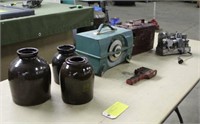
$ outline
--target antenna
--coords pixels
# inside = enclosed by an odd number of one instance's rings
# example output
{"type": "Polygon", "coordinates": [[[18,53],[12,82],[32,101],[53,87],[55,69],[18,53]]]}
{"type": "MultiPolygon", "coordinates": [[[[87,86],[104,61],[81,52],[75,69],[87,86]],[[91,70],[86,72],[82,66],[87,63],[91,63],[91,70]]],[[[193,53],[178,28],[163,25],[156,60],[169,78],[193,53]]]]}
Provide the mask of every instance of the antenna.
{"type": "Polygon", "coordinates": [[[156,19],[156,2],[153,2],[154,4],[153,17],[153,19],[156,19]]]}

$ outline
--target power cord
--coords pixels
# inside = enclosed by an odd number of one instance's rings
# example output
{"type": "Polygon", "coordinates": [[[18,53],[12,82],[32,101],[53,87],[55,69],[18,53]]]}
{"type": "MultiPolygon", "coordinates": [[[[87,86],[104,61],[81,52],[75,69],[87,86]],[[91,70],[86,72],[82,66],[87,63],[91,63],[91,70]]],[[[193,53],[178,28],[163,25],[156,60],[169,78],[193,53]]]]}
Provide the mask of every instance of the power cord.
{"type": "Polygon", "coordinates": [[[192,58],[192,53],[191,52],[187,52],[187,54],[182,55],[184,54],[182,54],[178,56],[178,63],[181,64],[185,61],[191,58],[192,58]],[[183,60],[181,57],[182,56],[183,57],[184,56],[188,56],[186,57],[191,56],[188,58],[183,60]]]}
{"type": "Polygon", "coordinates": [[[13,2],[8,5],[10,6],[15,6],[15,5],[23,3],[23,1],[15,1],[17,2],[13,2]]]}

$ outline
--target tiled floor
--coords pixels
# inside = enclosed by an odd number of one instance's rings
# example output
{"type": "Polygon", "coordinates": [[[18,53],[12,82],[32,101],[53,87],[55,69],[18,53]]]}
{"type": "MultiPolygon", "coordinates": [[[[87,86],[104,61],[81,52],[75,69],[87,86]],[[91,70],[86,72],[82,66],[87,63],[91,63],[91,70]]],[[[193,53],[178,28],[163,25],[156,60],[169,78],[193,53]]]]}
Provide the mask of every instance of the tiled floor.
{"type": "Polygon", "coordinates": [[[172,32],[176,32],[176,31],[184,33],[186,33],[190,39],[196,39],[200,40],[200,29],[199,25],[200,9],[196,8],[196,4],[192,3],[180,2],[156,2],[156,4],[153,2],[146,3],[142,2],[136,2],[136,6],[112,6],[110,5],[107,7],[109,12],[109,16],[112,17],[119,17],[122,21],[123,22],[127,20],[134,19],[140,19],[145,18],[143,19],[149,20],[153,18],[154,16],[154,7],[155,9],[155,17],[157,21],[158,21],[161,28],[165,31],[172,32]],[[155,5],[156,7],[153,6],[155,5]]]}

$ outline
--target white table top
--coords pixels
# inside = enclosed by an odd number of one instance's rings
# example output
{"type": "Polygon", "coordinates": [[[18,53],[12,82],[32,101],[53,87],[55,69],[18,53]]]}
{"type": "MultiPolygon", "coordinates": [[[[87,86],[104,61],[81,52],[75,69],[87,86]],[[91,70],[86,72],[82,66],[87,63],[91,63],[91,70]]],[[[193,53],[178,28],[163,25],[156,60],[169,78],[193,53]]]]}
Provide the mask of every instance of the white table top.
{"type": "MultiPolygon", "coordinates": [[[[166,56],[159,56],[155,54],[155,49],[149,52],[137,55],[132,57],[131,63],[121,64],[105,72],[104,77],[95,77],[94,94],[93,100],[86,104],[82,105],[69,105],[64,103],[61,98],[60,86],[54,83],[52,78],[51,92],[52,98],[46,102],[40,105],[29,107],[24,107],[14,104],[12,100],[9,86],[7,80],[0,82],[0,124],[25,124],[29,123],[34,124],[42,123],[41,124],[49,123],[47,124],[58,124],[62,123],[67,124],[108,124],[117,123],[121,124],[146,123],[161,123],[173,109],[195,85],[200,78],[200,41],[190,40],[189,44],[192,49],[193,56],[181,65],[178,64],[177,59],[178,55],[166,56]],[[149,80],[143,80],[132,86],[125,84],[126,79],[132,76],[131,73],[136,69],[142,66],[158,70],[157,76],[149,80]],[[130,106],[122,115],[117,118],[112,120],[102,116],[102,112],[118,100],[130,106]]],[[[154,46],[157,46],[156,42],[154,46]]]]}

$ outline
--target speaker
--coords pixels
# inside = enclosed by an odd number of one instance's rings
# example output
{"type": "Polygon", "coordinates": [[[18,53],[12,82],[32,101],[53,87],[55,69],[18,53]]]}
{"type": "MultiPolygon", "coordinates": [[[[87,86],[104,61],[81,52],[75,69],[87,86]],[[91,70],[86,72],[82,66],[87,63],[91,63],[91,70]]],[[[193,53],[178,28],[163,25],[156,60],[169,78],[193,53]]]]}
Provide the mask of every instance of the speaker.
{"type": "Polygon", "coordinates": [[[113,27],[108,24],[101,24],[97,30],[94,30],[80,33],[76,34],[75,41],[76,39],[76,52],[80,55],[84,56],[88,58],[90,63],[93,67],[96,75],[101,76],[106,70],[119,64],[123,62],[131,60],[130,59],[132,54],[133,42],[133,35],[131,30],[117,27],[113,27]]]}

